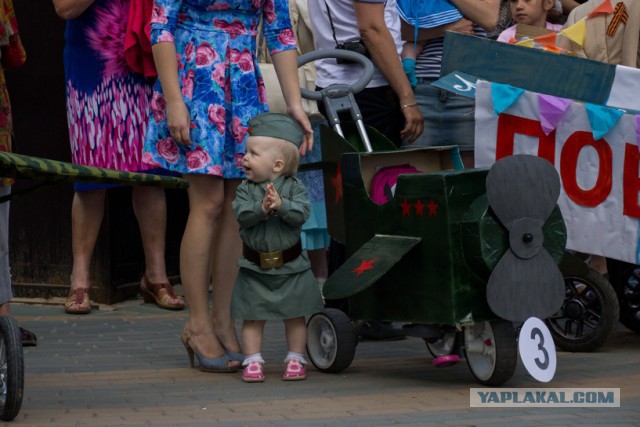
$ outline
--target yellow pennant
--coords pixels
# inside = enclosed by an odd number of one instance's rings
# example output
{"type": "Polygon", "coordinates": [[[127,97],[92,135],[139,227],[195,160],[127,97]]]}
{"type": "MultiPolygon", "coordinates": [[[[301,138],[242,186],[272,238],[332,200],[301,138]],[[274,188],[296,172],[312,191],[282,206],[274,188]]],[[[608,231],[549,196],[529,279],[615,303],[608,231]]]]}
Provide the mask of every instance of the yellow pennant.
{"type": "Polygon", "coordinates": [[[575,43],[582,47],[584,43],[586,35],[586,23],[584,18],[569,27],[564,29],[559,33],[568,38],[575,43]]]}
{"type": "Polygon", "coordinates": [[[533,47],[533,39],[527,38],[528,39],[524,39],[516,43],[515,44],[515,45],[520,46],[529,47],[533,47]]]}

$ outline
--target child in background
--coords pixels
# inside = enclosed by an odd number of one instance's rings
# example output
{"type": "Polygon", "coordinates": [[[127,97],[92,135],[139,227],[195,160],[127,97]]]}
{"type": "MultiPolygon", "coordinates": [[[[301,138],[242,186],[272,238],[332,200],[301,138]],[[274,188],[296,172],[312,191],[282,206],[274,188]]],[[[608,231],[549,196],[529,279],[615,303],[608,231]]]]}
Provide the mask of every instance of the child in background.
{"type": "Polygon", "coordinates": [[[419,28],[432,28],[451,23],[459,20],[463,17],[459,10],[448,0],[433,0],[429,1],[419,0],[397,0],[397,7],[400,17],[408,24],[414,26],[415,30],[414,41],[405,42],[402,49],[401,56],[403,68],[412,88],[416,88],[417,82],[415,71],[416,58],[424,48],[424,42],[417,41],[417,33],[419,28]]]}
{"type": "Polygon", "coordinates": [[[263,371],[264,360],[260,354],[265,320],[284,319],[288,353],[285,359],[284,380],[304,380],[306,376],[304,352],[306,347],[307,329],[304,316],[323,310],[323,301],[317,282],[312,272],[306,252],[302,250],[300,241],[301,227],[310,215],[310,206],[305,188],[301,181],[294,177],[299,163],[299,147],[303,140],[303,132],[297,122],[288,115],[276,113],[263,113],[249,120],[249,130],[243,164],[247,179],[239,185],[232,207],[240,226],[240,233],[243,243],[243,255],[238,262],[240,268],[234,291],[232,303],[232,317],[243,320],[242,337],[245,359],[242,379],[246,382],[263,382],[265,378],[263,371]]]}
{"type": "Polygon", "coordinates": [[[544,28],[558,32],[563,29],[561,24],[553,24],[547,21],[549,13],[556,13],[558,8],[556,0],[510,0],[511,13],[516,24],[508,28],[501,33],[496,41],[502,42],[511,43],[515,40],[517,24],[524,24],[544,28]]]}

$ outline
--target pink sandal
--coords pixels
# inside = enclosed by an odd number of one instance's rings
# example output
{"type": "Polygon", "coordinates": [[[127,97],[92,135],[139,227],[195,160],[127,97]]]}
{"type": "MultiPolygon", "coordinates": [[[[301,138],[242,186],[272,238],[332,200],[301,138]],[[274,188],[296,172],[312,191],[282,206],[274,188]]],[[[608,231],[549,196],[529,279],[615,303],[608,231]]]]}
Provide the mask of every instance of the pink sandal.
{"type": "Polygon", "coordinates": [[[296,360],[289,359],[286,363],[286,368],[283,374],[283,380],[288,381],[293,381],[302,380],[306,379],[306,370],[304,364],[296,360]]]}
{"type": "Polygon", "coordinates": [[[265,378],[263,371],[263,363],[256,361],[250,363],[243,369],[242,380],[247,383],[258,382],[264,382],[265,378]]]}

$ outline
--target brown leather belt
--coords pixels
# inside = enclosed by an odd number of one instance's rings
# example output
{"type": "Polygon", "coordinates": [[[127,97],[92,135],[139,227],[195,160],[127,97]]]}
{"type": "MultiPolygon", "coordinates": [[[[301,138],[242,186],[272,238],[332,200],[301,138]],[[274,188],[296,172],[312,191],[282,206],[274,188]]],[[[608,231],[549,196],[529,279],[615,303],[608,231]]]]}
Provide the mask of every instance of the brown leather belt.
{"type": "Polygon", "coordinates": [[[301,243],[299,240],[294,246],[280,251],[270,252],[259,252],[249,247],[245,244],[243,244],[243,254],[244,258],[253,263],[258,265],[264,269],[268,269],[279,268],[284,264],[293,260],[300,256],[302,249],[301,243]]]}

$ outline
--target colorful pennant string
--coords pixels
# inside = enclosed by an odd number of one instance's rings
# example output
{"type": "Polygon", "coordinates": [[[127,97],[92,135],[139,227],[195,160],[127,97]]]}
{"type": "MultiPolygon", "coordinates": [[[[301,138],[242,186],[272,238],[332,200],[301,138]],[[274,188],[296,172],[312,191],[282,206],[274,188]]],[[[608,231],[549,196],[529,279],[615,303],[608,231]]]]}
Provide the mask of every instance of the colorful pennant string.
{"type": "Polygon", "coordinates": [[[588,118],[591,126],[594,139],[598,140],[605,136],[617,123],[620,118],[624,113],[624,111],[608,107],[587,103],[585,105],[588,118]]]}
{"type": "Polygon", "coordinates": [[[495,114],[499,115],[506,110],[517,101],[524,91],[523,89],[517,88],[509,85],[496,83],[491,83],[491,90],[495,114]]]}
{"type": "Polygon", "coordinates": [[[538,101],[540,120],[541,126],[545,134],[548,135],[556,128],[571,104],[572,100],[543,94],[538,94],[538,101]]]}
{"type": "Polygon", "coordinates": [[[590,18],[597,15],[602,14],[609,14],[613,13],[613,8],[611,3],[610,0],[606,0],[589,13],[588,17],[590,18]]]}

